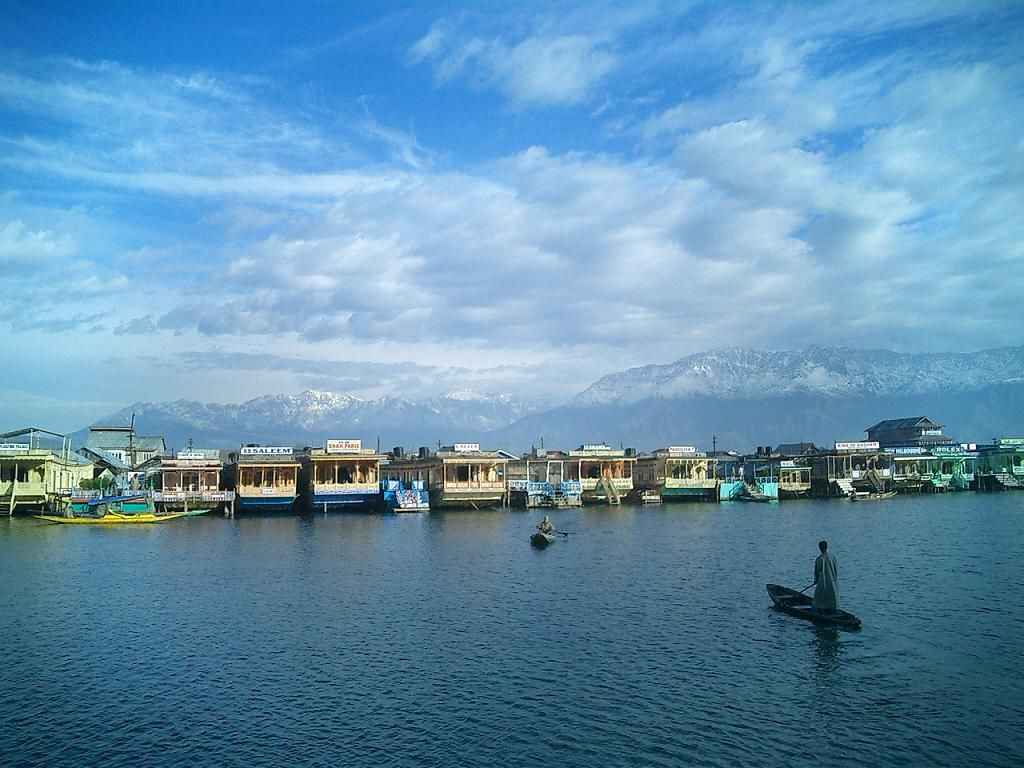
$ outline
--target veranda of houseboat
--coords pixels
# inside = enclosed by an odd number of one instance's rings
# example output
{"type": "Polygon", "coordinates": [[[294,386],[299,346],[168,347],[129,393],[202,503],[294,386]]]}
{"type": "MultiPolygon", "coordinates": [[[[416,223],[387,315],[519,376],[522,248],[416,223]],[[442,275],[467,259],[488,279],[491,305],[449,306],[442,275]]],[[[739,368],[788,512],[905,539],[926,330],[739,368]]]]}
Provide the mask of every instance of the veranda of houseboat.
{"type": "Polygon", "coordinates": [[[621,449],[617,450],[603,444],[584,444],[577,450],[569,451],[569,459],[564,466],[566,479],[579,481],[581,485],[581,498],[584,503],[606,502],[612,504],[621,504],[621,497],[630,493],[634,489],[633,473],[636,457],[621,449]]]}
{"type": "Polygon", "coordinates": [[[11,515],[20,510],[58,509],[66,506],[72,493],[81,487],[82,480],[92,480],[93,464],[70,451],[70,443],[64,436],[42,430],[31,429],[16,431],[0,436],[0,513],[11,515]],[[48,437],[60,440],[61,446],[53,449],[40,445],[40,438],[48,437]]]}
{"type": "Polygon", "coordinates": [[[281,447],[246,446],[241,448],[234,465],[236,503],[239,511],[282,511],[291,509],[297,499],[299,464],[291,447],[281,447]]]}
{"type": "Polygon", "coordinates": [[[310,450],[304,462],[304,497],[313,510],[348,509],[378,509],[382,501],[380,478],[380,467],[383,456],[371,449],[363,449],[360,440],[328,440],[324,447],[310,450]]]}
{"type": "Polygon", "coordinates": [[[781,499],[803,498],[810,495],[811,489],[811,467],[796,459],[780,459],[778,467],[778,492],[781,499]]]}
{"type": "Polygon", "coordinates": [[[892,490],[894,469],[892,453],[881,450],[878,441],[860,441],[856,442],[837,442],[833,451],[818,454],[810,458],[812,495],[825,497],[836,496],[848,496],[857,492],[881,492],[892,490]]]}
{"type": "Polygon", "coordinates": [[[774,500],[779,500],[779,489],[778,460],[773,461],[771,457],[765,456],[750,456],[745,459],[743,466],[743,477],[748,490],[755,492],[774,500]]]}
{"type": "Polygon", "coordinates": [[[524,506],[528,508],[543,507],[561,507],[580,506],[582,502],[582,485],[578,479],[567,479],[566,474],[567,455],[560,452],[547,453],[530,455],[508,462],[508,482],[510,503],[517,506],[524,506]]]}
{"type": "Polygon", "coordinates": [[[145,472],[145,486],[152,491],[154,504],[160,512],[184,512],[190,514],[199,514],[217,509],[223,505],[233,505],[235,493],[221,488],[221,477],[222,465],[217,450],[188,449],[177,453],[174,457],[157,457],[145,463],[140,469],[145,472]]]}
{"type": "Polygon", "coordinates": [[[743,474],[743,457],[735,453],[723,452],[712,455],[715,460],[715,471],[719,501],[730,501],[736,499],[743,493],[745,486],[743,474]]]}

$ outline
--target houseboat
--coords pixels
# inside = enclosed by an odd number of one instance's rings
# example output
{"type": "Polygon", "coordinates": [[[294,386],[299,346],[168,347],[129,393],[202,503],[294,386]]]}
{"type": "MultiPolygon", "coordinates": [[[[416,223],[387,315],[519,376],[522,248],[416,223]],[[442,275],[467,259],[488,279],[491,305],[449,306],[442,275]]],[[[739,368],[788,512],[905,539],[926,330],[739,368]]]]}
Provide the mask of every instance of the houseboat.
{"type": "Polygon", "coordinates": [[[718,490],[718,501],[730,501],[738,499],[745,489],[743,474],[744,461],[742,456],[734,451],[713,453],[712,457],[715,461],[715,471],[718,490]]]}
{"type": "Polygon", "coordinates": [[[634,481],[641,494],[657,494],[662,501],[680,501],[689,500],[718,501],[718,483],[715,459],[691,446],[671,446],[656,450],[650,455],[637,458],[634,481]]]}
{"type": "Polygon", "coordinates": [[[231,472],[235,495],[235,501],[238,511],[292,511],[297,497],[300,464],[292,447],[247,445],[240,448],[239,452],[232,457],[231,472]]]}
{"type": "Polygon", "coordinates": [[[83,482],[93,480],[94,465],[83,457],[71,451],[71,442],[66,436],[35,428],[29,428],[0,435],[0,513],[5,512],[10,515],[22,510],[64,510],[68,504],[72,493],[80,489],[83,482]],[[54,442],[53,447],[47,447],[47,442],[54,442]]]}
{"type": "Polygon", "coordinates": [[[755,455],[745,457],[743,465],[743,473],[744,487],[737,498],[773,501],[779,501],[779,477],[778,472],[779,462],[778,457],[774,458],[770,446],[758,448],[755,455]]]}
{"type": "Polygon", "coordinates": [[[582,502],[582,483],[577,479],[567,479],[566,465],[570,459],[569,454],[559,451],[549,451],[541,450],[532,452],[518,459],[509,461],[508,474],[509,498],[512,505],[530,508],[543,507],[555,508],[581,506],[582,502]]]}
{"type": "Polygon", "coordinates": [[[929,451],[924,448],[916,446],[896,446],[883,449],[892,456],[892,473],[893,489],[900,493],[918,493],[928,490],[939,490],[939,486],[935,485],[933,474],[935,467],[935,459],[929,451]]]}
{"type": "Polygon", "coordinates": [[[892,490],[893,477],[892,454],[883,450],[877,440],[836,442],[832,451],[825,450],[810,458],[811,470],[811,488],[813,495],[824,497],[842,496],[849,497],[859,493],[884,493],[892,490]]]}
{"type": "Polygon", "coordinates": [[[570,451],[568,460],[564,466],[565,478],[569,480],[578,480],[581,485],[581,498],[583,503],[597,503],[620,504],[622,497],[631,493],[634,487],[633,478],[633,471],[636,460],[634,449],[615,449],[603,444],[582,444],[578,450],[570,451]]]}
{"type": "Polygon", "coordinates": [[[162,514],[178,512],[188,516],[205,514],[226,505],[233,506],[235,495],[233,491],[221,489],[222,464],[219,451],[212,449],[187,448],[171,456],[156,456],[144,462],[139,468],[144,474],[144,487],[151,491],[157,512],[162,514]]]}
{"type": "Polygon", "coordinates": [[[948,445],[936,445],[931,448],[930,452],[934,458],[933,465],[933,482],[938,486],[953,491],[962,491],[976,488],[976,474],[978,457],[976,444],[952,444],[948,445]]]}
{"type": "Polygon", "coordinates": [[[326,441],[324,447],[311,449],[302,459],[302,477],[303,495],[308,506],[314,511],[344,510],[363,511],[379,511],[382,507],[382,497],[380,481],[380,467],[383,456],[372,449],[364,449],[360,439],[333,439],[326,441]]]}
{"type": "Polygon", "coordinates": [[[805,458],[780,458],[776,468],[778,479],[778,493],[780,499],[790,499],[805,498],[811,495],[811,468],[805,458]]]}
{"type": "Polygon", "coordinates": [[[991,445],[978,446],[977,471],[977,489],[986,491],[1007,490],[1017,490],[1024,489],[1024,437],[1003,437],[994,439],[991,445]]]}
{"type": "Polygon", "coordinates": [[[506,475],[508,460],[517,458],[502,451],[482,451],[478,443],[457,443],[434,452],[422,447],[416,456],[396,458],[389,463],[387,470],[389,477],[396,477],[404,482],[422,481],[429,492],[431,508],[479,508],[499,506],[506,502],[508,490],[506,475]]]}

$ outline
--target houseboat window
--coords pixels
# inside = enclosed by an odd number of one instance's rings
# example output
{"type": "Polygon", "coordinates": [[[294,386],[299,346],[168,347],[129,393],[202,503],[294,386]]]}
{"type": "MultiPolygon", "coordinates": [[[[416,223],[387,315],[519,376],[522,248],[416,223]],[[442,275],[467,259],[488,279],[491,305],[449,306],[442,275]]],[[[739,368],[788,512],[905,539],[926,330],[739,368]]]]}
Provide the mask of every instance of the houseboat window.
{"type": "Polygon", "coordinates": [[[28,467],[22,465],[18,465],[17,470],[17,476],[18,482],[28,482],[28,467]]]}
{"type": "Polygon", "coordinates": [[[0,482],[9,482],[13,480],[14,476],[13,466],[9,465],[0,465],[0,482]]]}
{"type": "Polygon", "coordinates": [[[456,467],[456,480],[459,482],[469,482],[470,478],[470,465],[460,465],[456,467]]]}

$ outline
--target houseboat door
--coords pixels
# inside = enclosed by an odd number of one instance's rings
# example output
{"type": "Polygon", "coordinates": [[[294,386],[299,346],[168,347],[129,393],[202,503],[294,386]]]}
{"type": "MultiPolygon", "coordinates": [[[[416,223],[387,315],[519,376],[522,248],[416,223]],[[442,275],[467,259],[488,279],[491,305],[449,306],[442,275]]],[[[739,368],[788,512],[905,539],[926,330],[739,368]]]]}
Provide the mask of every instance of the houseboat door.
{"type": "Polygon", "coordinates": [[[561,461],[549,462],[547,466],[548,467],[547,482],[554,487],[558,487],[562,483],[563,473],[563,466],[561,461]]]}

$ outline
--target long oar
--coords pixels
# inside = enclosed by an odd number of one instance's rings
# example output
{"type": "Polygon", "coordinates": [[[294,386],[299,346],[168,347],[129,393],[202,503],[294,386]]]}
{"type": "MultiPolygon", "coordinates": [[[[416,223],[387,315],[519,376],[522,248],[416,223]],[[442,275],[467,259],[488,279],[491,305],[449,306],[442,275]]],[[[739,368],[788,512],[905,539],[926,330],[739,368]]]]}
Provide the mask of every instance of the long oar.
{"type": "Polygon", "coordinates": [[[557,533],[563,536],[568,537],[572,532],[567,532],[559,530],[554,530],[554,533],[557,533]]]}
{"type": "Polygon", "coordinates": [[[806,590],[815,585],[816,582],[812,582],[812,583],[808,585],[804,588],[798,591],[803,594],[806,590]]]}

